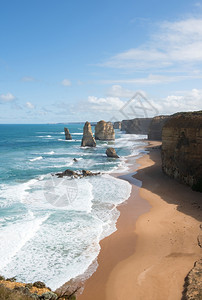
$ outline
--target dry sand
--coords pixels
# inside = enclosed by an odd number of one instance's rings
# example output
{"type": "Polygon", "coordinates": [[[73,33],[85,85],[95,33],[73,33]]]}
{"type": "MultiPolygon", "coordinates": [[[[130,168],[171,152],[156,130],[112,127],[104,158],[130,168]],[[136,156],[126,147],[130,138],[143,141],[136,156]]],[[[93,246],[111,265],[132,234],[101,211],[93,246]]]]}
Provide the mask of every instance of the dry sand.
{"type": "Polygon", "coordinates": [[[201,248],[198,246],[197,237],[200,233],[200,223],[202,220],[201,207],[200,209],[201,194],[193,191],[188,187],[181,184],[163,174],[161,168],[160,150],[150,148],[150,153],[137,160],[140,165],[137,173],[133,179],[130,174],[122,177],[132,183],[132,192],[130,197],[126,202],[119,206],[121,214],[117,223],[117,231],[113,234],[101,241],[101,249],[98,259],[98,270],[86,281],[83,294],[79,296],[77,300],[180,300],[182,296],[183,285],[185,276],[193,266],[194,262],[201,257],[201,248]],[[139,187],[142,181],[142,188],[139,187]]]}

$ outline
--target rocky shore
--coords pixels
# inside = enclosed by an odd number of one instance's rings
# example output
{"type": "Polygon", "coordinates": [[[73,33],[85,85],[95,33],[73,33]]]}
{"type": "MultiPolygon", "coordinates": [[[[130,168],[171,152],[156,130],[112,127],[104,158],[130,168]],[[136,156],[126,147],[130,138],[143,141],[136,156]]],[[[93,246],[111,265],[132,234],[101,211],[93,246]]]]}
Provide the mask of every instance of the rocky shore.
{"type": "Polygon", "coordinates": [[[64,300],[66,299],[71,300],[75,300],[76,298],[76,294],[77,290],[74,291],[70,289],[66,289],[66,291],[62,292],[54,292],[42,282],[41,281],[37,281],[33,283],[26,283],[16,282],[15,278],[6,279],[2,276],[0,276],[0,299],[3,300],[58,300],[64,300]]]}

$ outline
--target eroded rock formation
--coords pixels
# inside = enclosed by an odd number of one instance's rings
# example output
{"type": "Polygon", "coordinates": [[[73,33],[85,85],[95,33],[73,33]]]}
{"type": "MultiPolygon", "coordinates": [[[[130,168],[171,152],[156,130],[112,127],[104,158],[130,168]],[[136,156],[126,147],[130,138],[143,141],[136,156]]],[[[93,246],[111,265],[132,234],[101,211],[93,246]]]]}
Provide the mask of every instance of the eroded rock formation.
{"type": "Polygon", "coordinates": [[[144,135],[148,134],[150,124],[152,120],[152,118],[134,118],[136,119],[128,120],[124,120],[122,121],[122,125],[121,130],[126,132],[128,134],[144,134],[144,135]]]}
{"type": "Polygon", "coordinates": [[[105,122],[104,120],[100,120],[95,127],[95,139],[100,140],[114,140],[115,138],[115,132],[113,126],[114,125],[110,122],[105,122]]]}
{"type": "Polygon", "coordinates": [[[162,129],[167,120],[169,120],[170,116],[157,116],[152,119],[152,120],[149,127],[148,138],[150,140],[162,140],[162,129]]]}
{"type": "Polygon", "coordinates": [[[114,129],[121,129],[121,126],[122,122],[116,121],[118,122],[114,122],[114,129]]]}
{"type": "Polygon", "coordinates": [[[83,136],[81,144],[82,147],[88,146],[91,147],[95,147],[96,145],[95,139],[94,139],[91,127],[91,124],[88,122],[86,122],[83,129],[83,136]]]}
{"type": "Polygon", "coordinates": [[[68,128],[65,127],[64,129],[65,133],[65,136],[66,140],[72,140],[72,138],[68,128]]]}
{"type": "Polygon", "coordinates": [[[100,172],[96,173],[94,173],[88,170],[84,170],[78,171],[77,172],[70,169],[67,169],[63,172],[58,173],[54,174],[59,178],[68,177],[76,178],[81,177],[93,176],[100,175],[100,172]]]}
{"type": "Polygon", "coordinates": [[[119,158],[119,156],[117,154],[115,149],[111,147],[109,148],[107,148],[106,153],[107,156],[110,157],[115,158],[119,158]]]}
{"type": "Polygon", "coordinates": [[[6,279],[2,276],[0,276],[0,299],[11,299],[30,300],[34,300],[32,299],[39,300],[55,300],[60,299],[58,294],[54,292],[52,292],[50,288],[46,287],[45,283],[39,282],[35,282],[34,284],[30,283],[24,283],[13,281],[15,280],[6,279]]]}
{"type": "Polygon", "coordinates": [[[191,186],[195,190],[202,191],[202,111],[198,112],[179,113],[172,116],[165,124],[162,131],[162,168],[165,173],[170,176],[186,184],[191,186]]]}
{"type": "Polygon", "coordinates": [[[200,261],[195,262],[194,266],[187,276],[186,275],[185,281],[183,295],[182,300],[201,300],[202,298],[202,259],[198,260],[200,261]]]}

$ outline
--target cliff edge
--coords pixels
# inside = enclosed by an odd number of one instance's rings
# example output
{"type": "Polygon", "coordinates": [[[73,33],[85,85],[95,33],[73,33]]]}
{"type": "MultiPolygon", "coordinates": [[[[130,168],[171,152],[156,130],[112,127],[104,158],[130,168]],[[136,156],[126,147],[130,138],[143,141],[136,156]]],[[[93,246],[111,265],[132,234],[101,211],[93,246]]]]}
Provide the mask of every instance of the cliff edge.
{"type": "Polygon", "coordinates": [[[124,120],[122,121],[122,125],[121,130],[126,132],[128,134],[140,134],[147,135],[148,133],[150,124],[152,120],[152,118],[137,118],[129,120],[124,120]]]}
{"type": "Polygon", "coordinates": [[[165,116],[161,115],[163,116],[157,116],[153,118],[150,124],[148,134],[148,139],[151,140],[162,140],[162,129],[165,124],[168,119],[169,121],[170,116],[165,116]]]}
{"type": "Polygon", "coordinates": [[[162,168],[165,173],[170,176],[190,186],[195,190],[202,192],[202,110],[197,112],[191,112],[174,114],[165,124],[162,131],[162,168]]]}

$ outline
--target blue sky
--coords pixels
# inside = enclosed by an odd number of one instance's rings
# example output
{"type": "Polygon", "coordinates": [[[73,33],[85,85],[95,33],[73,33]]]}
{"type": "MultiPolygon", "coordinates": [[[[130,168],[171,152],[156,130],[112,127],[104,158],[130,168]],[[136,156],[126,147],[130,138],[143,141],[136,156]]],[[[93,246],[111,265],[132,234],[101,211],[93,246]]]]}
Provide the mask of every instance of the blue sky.
{"type": "Polygon", "coordinates": [[[117,119],[125,119],[120,110],[127,101],[138,91],[145,97],[152,108],[150,114],[169,114],[179,111],[197,110],[202,109],[202,1],[181,0],[159,1],[104,0],[100,1],[94,0],[77,1],[67,0],[38,0],[20,1],[0,0],[0,123],[33,123],[91,121],[117,119]]]}

